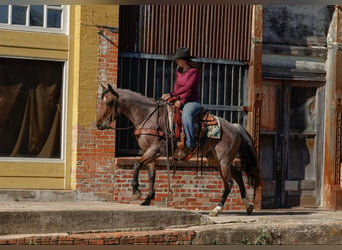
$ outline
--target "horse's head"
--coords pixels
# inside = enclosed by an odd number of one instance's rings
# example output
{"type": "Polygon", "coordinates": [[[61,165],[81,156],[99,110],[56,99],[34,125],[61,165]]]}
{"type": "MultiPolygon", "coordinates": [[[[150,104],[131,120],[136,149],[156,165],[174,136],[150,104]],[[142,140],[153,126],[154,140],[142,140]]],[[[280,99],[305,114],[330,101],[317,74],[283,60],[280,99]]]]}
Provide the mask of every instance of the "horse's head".
{"type": "Polygon", "coordinates": [[[101,85],[103,89],[102,97],[99,111],[97,115],[97,118],[96,125],[99,130],[102,130],[112,128],[111,125],[112,122],[117,119],[118,115],[117,108],[117,99],[119,98],[119,94],[112,88],[110,84],[108,84],[108,88],[102,85],[101,85]]]}

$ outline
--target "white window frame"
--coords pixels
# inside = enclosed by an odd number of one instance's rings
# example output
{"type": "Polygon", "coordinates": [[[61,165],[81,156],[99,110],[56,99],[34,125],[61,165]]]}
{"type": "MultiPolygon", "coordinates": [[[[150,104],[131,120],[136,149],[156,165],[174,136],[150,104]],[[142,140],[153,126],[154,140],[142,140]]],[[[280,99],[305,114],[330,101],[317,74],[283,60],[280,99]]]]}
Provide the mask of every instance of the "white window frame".
{"type": "Polygon", "coordinates": [[[43,5],[44,10],[43,25],[42,27],[36,26],[31,26],[29,25],[29,21],[30,5],[14,5],[17,6],[23,6],[27,7],[26,14],[26,20],[25,25],[12,24],[12,9],[13,5],[7,5],[8,7],[8,19],[7,24],[5,23],[0,23],[0,29],[6,29],[22,31],[26,31],[39,32],[48,33],[67,34],[68,36],[69,30],[69,5],[54,6],[50,5],[43,5]],[[47,27],[47,10],[49,10],[52,9],[62,10],[61,21],[61,28],[59,28],[47,27]]]}

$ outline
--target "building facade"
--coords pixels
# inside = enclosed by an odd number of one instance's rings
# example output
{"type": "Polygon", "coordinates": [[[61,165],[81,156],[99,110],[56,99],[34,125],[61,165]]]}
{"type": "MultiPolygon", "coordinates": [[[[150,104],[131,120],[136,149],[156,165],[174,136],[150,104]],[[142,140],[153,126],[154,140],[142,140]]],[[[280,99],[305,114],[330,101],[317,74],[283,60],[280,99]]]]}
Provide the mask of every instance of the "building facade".
{"type": "MultiPolygon", "coordinates": [[[[72,199],[90,199],[131,203],[141,203],[131,199],[132,164],[136,158],[129,154],[133,142],[122,140],[131,136],[129,132],[124,135],[112,130],[98,131],[95,126],[95,121],[103,84],[109,83],[123,88],[130,88],[155,98],[172,85],[172,66],[165,57],[175,48],[183,46],[192,47],[192,51],[208,67],[203,82],[210,82],[210,88],[203,90],[203,95],[216,87],[212,76],[218,72],[244,72],[236,82],[245,89],[239,103],[211,103],[209,99],[203,99],[204,104],[223,115],[239,107],[243,108],[239,117],[229,113],[226,119],[236,119],[250,131],[258,149],[264,184],[257,192],[256,201],[260,208],[309,207],[341,208],[341,124],[340,95],[342,83],[338,77],[341,73],[342,15],[340,6],[289,7],[251,6],[217,6],[213,7],[179,6],[172,8],[168,6],[121,6],[100,5],[48,6],[1,6],[0,29],[0,70],[1,140],[7,142],[0,145],[0,186],[2,195],[20,190],[35,193],[37,199],[43,199],[42,192],[48,192],[72,199]],[[159,26],[150,26],[159,13],[166,13],[165,17],[175,12],[181,14],[184,22],[191,22],[201,15],[204,19],[193,23],[193,29],[183,30],[181,42],[177,44],[159,27],[174,27],[171,19],[160,19],[159,26]],[[137,62],[144,66],[147,72],[159,72],[164,87],[151,92],[139,89],[143,83],[129,85],[127,79],[137,78],[137,62]],[[231,39],[237,47],[232,50],[216,49],[219,45],[220,35],[224,29],[231,29],[227,34],[227,43],[231,39]],[[220,24],[220,16],[236,17],[225,23],[220,24]],[[211,43],[206,43],[206,35],[212,37],[211,43]],[[215,24],[210,22],[210,17],[217,17],[215,24]],[[203,35],[203,44],[197,43],[203,35]],[[204,32],[196,33],[196,27],[204,32]],[[161,42],[155,37],[164,37],[161,42]]],[[[171,186],[166,185],[168,176],[165,161],[161,160],[157,172],[155,204],[190,209],[210,209],[216,205],[220,198],[223,186],[216,168],[205,165],[201,168],[195,161],[178,165],[171,173],[171,186]]],[[[226,202],[226,208],[234,210],[245,209],[236,186],[226,202]]],[[[143,169],[140,178],[143,192],[148,190],[148,178],[143,169]]],[[[228,73],[232,83],[238,74],[228,73]]],[[[159,82],[153,78],[157,83],[146,89],[155,89],[159,82]]],[[[249,195],[254,195],[249,186],[249,195]]],[[[215,82],[222,85],[217,77],[215,82]]]]}

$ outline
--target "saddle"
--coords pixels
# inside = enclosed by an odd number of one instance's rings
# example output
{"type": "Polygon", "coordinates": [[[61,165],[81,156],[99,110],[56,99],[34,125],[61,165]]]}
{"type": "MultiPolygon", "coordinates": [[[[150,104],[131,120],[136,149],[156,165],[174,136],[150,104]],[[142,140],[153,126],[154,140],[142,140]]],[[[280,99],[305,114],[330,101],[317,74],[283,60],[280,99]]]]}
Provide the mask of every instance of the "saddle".
{"type": "MultiPolygon", "coordinates": [[[[218,122],[214,115],[210,114],[206,109],[202,107],[200,113],[195,117],[193,121],[195,126],[195,144],[199,144],[197,143],[204,141],[207,137],[207,133],[208,127],[213,126],[219,126],[218,122]]],[[[177,147],[181,149],[184,148],[184,144],[185,138],[184,131],[181,118],[182,112],[180,109],[175,107],[174,114],[174,118],[175,128],[174,132],[175,138],[177,142],[177,147]]]]}
{"type": "MultiPolygon", "coordinates": [[[[203,145],[206,139],[209,138],[220,139],[221,132],[219,121],[216,116],[212,115],[206,110],[202,106],[200,113],[193,119],[195,130],[195,147],[192,152],[182,155],[185,143],[185,136],[181,118],[182,114],[182,110],[173,105],[168,107],[169,111],[169,127],[174,129],[174,138],[177,144],[177,148],[174,154],[175,159],[187,160],[191,158],[194,153],[199,149],[199,145],[203,145]]],[[[135,129],[134,134],[136,136],[145,135],[149,135],[161,137],[165,137],[165,133],[159,128],[155,129],[149,128],[138,128],[140,129],[135,129]]]]}

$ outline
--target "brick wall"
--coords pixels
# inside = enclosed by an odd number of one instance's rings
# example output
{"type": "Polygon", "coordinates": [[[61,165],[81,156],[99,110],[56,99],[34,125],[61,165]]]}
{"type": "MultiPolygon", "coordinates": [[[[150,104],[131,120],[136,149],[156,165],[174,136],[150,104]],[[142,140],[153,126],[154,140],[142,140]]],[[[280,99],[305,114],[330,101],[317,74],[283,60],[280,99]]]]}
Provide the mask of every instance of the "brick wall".
{"type": "Polygon", "coordinates": [[[66,235],[68,234],[62,234],[38,236],[31,237],[27,236],[17,237],[12,238],[9,236],[4,239],[0,239],[0,245],[190,245],[195,236],[195,232],[191,230],[164,230],[160,231],[145,231],[141,232],[137,231],[127,232],[105,233],[96,233],[74,234],[66,235]]]}
{"type": "MultiPolygon", "coordinates": [[[[205,161],[203,168],[196,162],[192,160],[186,163],[178,163],[176,167],[171,167],[170,176],[170,181],[172,194],[169,196],[168,187],[168,171],[164,160],[161,159],[157,161],[157,170],[155,186],[156,194],[155,200],[153,200],[152,205],[163,206],[195,210],[212,210],[219,202],[223,192],[223,184],[217,167],[209,167],[205,161]]],[[[133,204],[140,204],[147,195],[149,186],[148,175],[147,170],[143,168],[140,172],[139,179],[140,188],[143,194],[140,200],[133,200],[131,183],[133,174],[132,163],[135,159],[119,159],[116,165],[115,170],[114,201],[133,204]]],[[[233,188],[226,202],[224,210],[245,210],[245,207],[241,199],[240,192],[235,182],[233,188]]],[[[245,180],[248,195],[251,199],[253,196],[253,189],[245,180]]]]}
{"type": "Polygon", "coordinates": [[[118,6],[109,5],[97,6],[86,6],[82,5],[80,10],[79,53],[79,61],[78,86],[75,82],[75,99],[78,99],[77,108],[77,125],[73,130],[76,155],[75,166],[73,166],[72,173],[73,188],[80,192],[88,193],[92,193],[100,199],[111,200],[114,192],[114,165],[115,135],[114,131],[107,130],[103,131],[98,131],[95,125],[96,113],[98,108],[100,96],[102,92],[101,84],[116,84],[117,79],[118,41],[118,33],[113,32],[109,29],[102,27],[118,27],[118,6]]]}
{"type": "MultiPolygon", "coordinates": [[[[109,83],[116,85],[118,68],[118,34],[111,30],[100,26],[118,27],[118,7],[102,6],[82,6],[80,13],[81,24],[80,31],[80,68],[78,92],[78,123],[76,136],[77,144],[76,165],[74,169],[74,186],[77,191],[93,194],[100,199],[133,204],[140,204],[143,200],[132,200],[132,190],[131,185],[133,173],[132,167],[133,163],[128,160],[129,164],[117,164],[115,157],[115,131],[110,130],[100,131],[95,128],[96,111],[99,107],[102,90],[101,84],[109,83]]],[[[171,170],[171,184],[172,196],[168,198],[168,177],[165,162],[158,167],[155,187],[156,191],[156,198],[151,205],[166,206],[166,200],[168,206],[176,208],[207,210],[214,208],[218,203],[223,191],[223,185],[217,168],[211,167],[200,168],[192,163],[187,163],[177,168],[175,172],[171,170]]],[[[239,190],[235,184],[224,209],[231,210],[245,210],[244,206],[240,198],[239,190]]],[[[149,185],[147,173],[143,168],[140,175],[140,181],[143,198],[147,195],[149,185]]],[[[252,197],[252,189],[248,190],[252,197]]],[[[120,158],[120,162],[125,161],[120,158]]]]}

